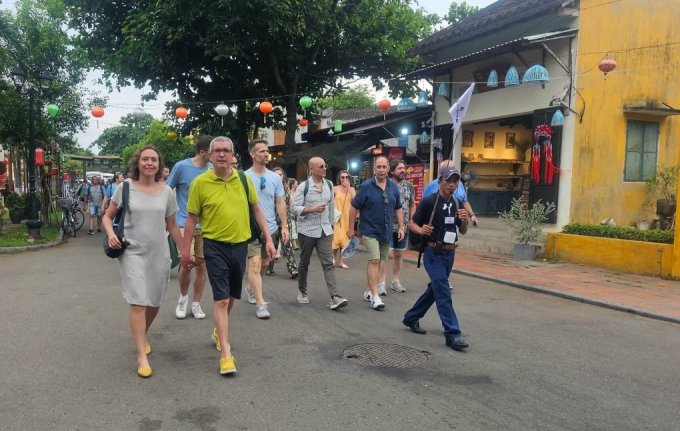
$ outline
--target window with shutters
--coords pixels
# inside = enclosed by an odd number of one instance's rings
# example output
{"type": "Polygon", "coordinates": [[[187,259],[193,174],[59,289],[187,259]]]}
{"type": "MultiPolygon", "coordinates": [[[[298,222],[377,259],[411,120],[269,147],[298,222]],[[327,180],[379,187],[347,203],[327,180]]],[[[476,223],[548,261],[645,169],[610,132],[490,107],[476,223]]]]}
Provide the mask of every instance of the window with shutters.
{"type": "Polygon", "coordinates": [[[656,170],[658,142],[659,136],[659,123],[633,120],[628,120],[627,124],[626,143],[626,154],[624,174],[624,181],[633,182],[647,181],[656,170]]]}

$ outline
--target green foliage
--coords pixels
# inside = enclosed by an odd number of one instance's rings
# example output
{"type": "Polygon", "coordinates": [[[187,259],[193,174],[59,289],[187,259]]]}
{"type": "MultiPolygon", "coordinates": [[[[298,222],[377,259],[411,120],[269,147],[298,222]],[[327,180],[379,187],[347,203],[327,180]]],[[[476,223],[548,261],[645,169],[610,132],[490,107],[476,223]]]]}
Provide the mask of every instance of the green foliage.
{"type": "Polygon", "coordinates": [[[132,114],[128,114],[120,119],[120,125],[108,128],[102,132],[100,136],[90,145],[90,148],[100,147],[99,155],[121,155],[123,151],[126,147],[133,146],[139,143],[145,134],[149,131],[149,127],[153,119],[151,115],[147,114],[144,118],[137,120],[132,114]]]}
{"type": "Polygon", "coordinates": [[[647,198],[650,203],[655,203],[656,199],[667,199],[673,201],[675,201],[677,194],[677,189],[678,175],[680,171],[680,165],[666,167],[668,166],[659,165],[654,173],[647,181],[647,188],[648,194],[647,198]]]}
{"type": "Polygon", "coordinates": [[[137,144],[125,148],[122,152],[121,157],[125,165],[128,166],[131,159],[137,149],[147,145],[152,145],[156,147],[161,154],[165,164],[171,167],[178,161],[195,155],[195,148],[189,137],[180,137],[173,139],[167,138],[168,127],[164,122],[157,120],[152,120],[146,133],[137,144]]]}
{"type": "Polygon", "coordinates": [[[371,108],[375,107],[376,103],[370,89],[365,85],[359,85],[359,86],[338,92],[331,96],[319,99],[319,105],[321,109],[332,108],[336,110],[367,108],[371,108]]]}
{"type": "Polygon", "coordinates": [[[556,207],[554,203],[543,204],[539,199],[529,210],[520,199],[516,198],[512,200],[510,211],[500,213],[499,219],[510,227],[513,237],[521,244],[526,244],[536,241],[540,236],[542,232],[540,224],[548,220],[547,216],[554,211],[556,207]]]}
{"type": "Polygon", "coordinates": [[[462,1],[460,4],[454,1],[450,5],[448,14],[444,19],[451,25],[458,22],[475,13],[479,10],[479,7],[472,5],[468,5],[466,1],[462,1]]]}
{"type": "MultiPolygon", "coordinates": [[[[67,33],[66,18],[63,2],[59,0],[40,1],[36,0],[21,0],[16,3],[16,11],[0,11],[0,70],[3,76],[9,77],[10,71],[18,67],[29,73],[30,82],[37,84],[35,76],[42,72],[48,72],[55,78],[49,89],[36,97],[35,107],[36,135],[38,142],[54,142],[60,145],[63,151],[68,151],[75,146],[74,135],[86,127],[87,119],[84,102],[81,95],[87,92],[79,85],[85,78],[86,65],[82,52],[70,45],[67,33]],[[49,102],[59,106],[61,112],[53,119],[49,118],[44,108],[49,102]]],[[[28,96],[15,90],[12,84],[2,81],[0,86],[3,96],[0,100],[0,114],[4,120],[0,123],[0,140],[13,143],[12,148],[20,153],[24,151],[28,134],[28,96]]]]}
{"type": "MultiPolygon", "coordinates": [[[[94,66],[105,70],[108,79],[118,84],[149,85],[154,93],[163,90],[175,91],[179,99],[192,106],[192,117],[186,126],[193,130],[198,125],[203,130],[215,128],[220,119],[213,111],[215,100],[233,101],[237,113],[236,124],[229,124],[230,129],[224,132],[243,145],[252,124],[265,125],[263,116],[256,108],[253,102],[267,98],[276,106],[285,106],[286,144],[292,146],[297,125],[296,114],[303,112],[298,103],[299,96],[319,97],[327,88],[337,88],[342,80],[369,77],[376,88],[383,88],[385,80],[415,68],[420,64],[420,59],[406,56],[407,51],[430,32],[439,17],[411,7],[412,0],[358,0],[352,1],[320,0],[311,2],[300,0],[277,1],[265,0],[227,1],[197,0],[193,1],[167,0],[163,2],[64,0],[72,18],[71,25],[78,33],[78,45],[87,49],[94,66]]],[[[391,80],[390,85],[395,96],[413,83],[391,80]]]]}
{"type": "Polygon", "coordinates": [[[22,196],[15,192],[11,192],[5,199],[5,203],[6,207],[10,210],[21,208],[25,207],[25,202],[22,196]]]}
{"type": "Polygon", "coordinates": [[[674,240],[674,232],[665,230],[639,230],[632,227],[624,226],[611,226],[595,224],[572,223],[563,227],[562,232],[568,234],[620,239],[660,243],[673,244],[674,240]]]}

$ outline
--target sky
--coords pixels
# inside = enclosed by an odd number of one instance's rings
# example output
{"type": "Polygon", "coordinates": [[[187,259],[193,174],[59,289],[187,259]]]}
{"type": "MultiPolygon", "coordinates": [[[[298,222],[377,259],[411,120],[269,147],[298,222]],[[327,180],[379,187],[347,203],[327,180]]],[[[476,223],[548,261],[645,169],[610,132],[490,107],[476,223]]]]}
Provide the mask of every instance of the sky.
{"type": "MultiPolygon", "coordinates": [[[[87,128],[76,136],[80,147],[86,148],[107,128],[116,125],[121,117],[132,112],[141,106],[141,96],[149,90],[127,87],[111,93],[103,86],[96,83],[101,73],[94,71],[89,73],[84,86],[98,91],[103,95],[108,95],[108,104],[105,108],[105,115],[98,121],[91,117],[87,128]]],[[[171,93],[159,93],[157,100],[144,103],[143,109],[156,118],[161,117],[165,107],[165,102],[172,99],[171,93]]],[[[447,14],[451,2],[447,0],[416,0],[418,5],[430,13],[435,13],[441,16],[447,14]]],[[[496,0],[466,0],[468,4],[484,8],[496,0]]],[[[1,0],[0,9],[14,9],[14,0],[1,0]]],[[[386,91],[375,95],[379,100],[387,96],[386,91]]],[[[95,148],[93,149],[95,153],[99,150],[95,148]]]]}

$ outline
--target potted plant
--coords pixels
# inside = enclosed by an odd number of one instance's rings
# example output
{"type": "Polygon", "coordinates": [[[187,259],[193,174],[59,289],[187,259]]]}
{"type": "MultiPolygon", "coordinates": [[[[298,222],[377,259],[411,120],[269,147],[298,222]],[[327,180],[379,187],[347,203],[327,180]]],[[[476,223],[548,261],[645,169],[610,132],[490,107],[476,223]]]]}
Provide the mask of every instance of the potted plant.
{"type": "Polygon", "coordinates": [[[650,205],[656,200],[656,214],[663,217],[670,218],[675,214],[676,208],[677,185],[678,177],[680,170],[680,165],[666,167],[661,164],[647,181],[647,189],[648,193],[647,200],[650,205]]]}
{"type": "Polygon", "coordinates": [[[532,244],[538,240],[542,232],[541,224],[548,220],[548,215],[557,209],[554,203],[543,204],[540,200],[535,203],[529,208],[519,198],[513,198],[510,210],[505,212],[501,213],[499,219],[504,223],[510,227],[512,235],[518,243],[513,246],[513,257],[516,259],[532,259],[536,257],[540,250],[540,245],[532,244]]]}
{"type": "Polygon", "coordinates": [[[19,194],[15,192],[11,192],[5,200],[5,204],[9,212],[9,216],[12,223],[17,224],[21,222],[25,217],[25,203],[23,198],[19,194]]]}

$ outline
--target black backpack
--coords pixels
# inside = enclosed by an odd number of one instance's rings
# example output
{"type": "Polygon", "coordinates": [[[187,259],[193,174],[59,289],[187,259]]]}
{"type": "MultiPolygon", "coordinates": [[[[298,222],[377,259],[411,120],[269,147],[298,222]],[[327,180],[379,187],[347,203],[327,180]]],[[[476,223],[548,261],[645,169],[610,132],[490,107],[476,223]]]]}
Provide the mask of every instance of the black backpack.
{"type": "Polygon", "coordinates": [[[256,221],[253,213],[252,208],[249,202],[249,189],[245,175],[245,173],[241,170],[237,170],[238,175],[246,193],[247,203],[249,210],[249,223],[251,234],[251,238],[246,242],[250,243],[256,241],[262,242],[262,232],[259,226],[256,221]]]}

